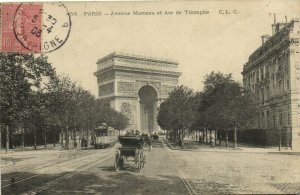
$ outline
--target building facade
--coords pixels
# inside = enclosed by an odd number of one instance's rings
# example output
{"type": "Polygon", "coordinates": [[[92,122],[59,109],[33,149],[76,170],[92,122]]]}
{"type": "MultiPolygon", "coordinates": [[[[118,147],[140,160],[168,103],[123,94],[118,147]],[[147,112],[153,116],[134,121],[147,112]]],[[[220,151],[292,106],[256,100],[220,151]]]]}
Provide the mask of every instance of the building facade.
{"type": "Polygon", "coordinates": [[[178,81],[180,74],[178,70],[178,63],[173,61],[146,57],[114,52],[102,58],[97,61],[97,71],[93,74],[97,77],[98,87],[98,97],[109,103],[112,108],[126,115],[130,120],[128,129],[139,130],[146,133],[150,133],[159,130],[156,117],[157,117],[159,105],[168,97],[169,92],[173,90],[178,85],[178,81]]]}
{"type": "Polygon", "coordinates": [[[294,18],[291,22],[279,23],[274,22],[272,26],[272,36],[266,35],[262,35],[262,45],[250,55],[248,61],[243,68],[243,83],[244,87],[252,91],[255,95],[257,105],[259,110],[259,114],[255,128],[268,129],[272,129],[291,132],[292,146],[299,148],[300,144],[300,72],[299,27],[299,20],[294,18]]]}

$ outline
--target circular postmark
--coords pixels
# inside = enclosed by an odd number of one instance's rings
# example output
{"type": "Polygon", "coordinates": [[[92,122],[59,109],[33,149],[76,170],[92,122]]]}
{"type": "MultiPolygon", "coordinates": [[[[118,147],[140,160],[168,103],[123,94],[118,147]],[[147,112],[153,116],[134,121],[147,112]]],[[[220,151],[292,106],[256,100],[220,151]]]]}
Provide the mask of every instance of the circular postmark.
{"type": "Polygon", "coordinates": [[[21,3],[16,10],[13,21],[13,28],[16,39],[18,40],[23,47],[32,52],[48,53],[56,50],[63,46],[67,40],[70,34],[71,28],[71,18],[66,6],[61,3],[21,3]]]}

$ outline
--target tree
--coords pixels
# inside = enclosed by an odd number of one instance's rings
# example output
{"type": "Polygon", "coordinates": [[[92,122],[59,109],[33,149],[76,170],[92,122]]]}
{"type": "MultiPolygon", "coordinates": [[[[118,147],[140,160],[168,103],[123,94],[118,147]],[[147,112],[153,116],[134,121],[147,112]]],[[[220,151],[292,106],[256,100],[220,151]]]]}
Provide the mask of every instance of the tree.
{"type": "Polygon", "coordinates": [[[237,145],[237,129],[241,127],[245,128],[246,127],[253,123],[256,113],[256,108],[254,103],[252,94],[244,90],[241,86],[241,84],[233,80],[231,74],[227,75],[219,72],[219,73],[213,72],[206,76],[204,89],[204,94],[202,103],[199,106],[199,110],[206,115],[205,116],[206,126],[213,129],[224,128],[226,129],[226,142],[228,142],[228,134],[227,132],[228,128],[234,129],[234,149],[237,145]]]}
{"type": "Polygon", "coordinates": [[[174,130],[177,135],[177,139],[179,139],[179,143],[182,148],[183,146],[183,142],[186,130],[190,128],[193,123],[195,115],[195,111],[193,105],[193,98],[194,94],[192,90],[184,86],[180,86],[175,88],[172,92],[170,92],[169,96],[166,101],[161,104],[158,115],[158,123],[163,129],[170,130],[174,130]]]}
{"type": "Polygon", "coordinates": [[[73,137],[73,147],[76,147],[77,143],[76,140],[78,132],[81,132],[81,136],[83,136],[83,132],[88,138],[91,134],[91,131],[102,123],[106,123],[110,126],[112,126],[117,129],[123,129],[128,125],[129,119],[122,114],[112,109],[102,100],[98,100],[89,92],[85,90],[74,82],[72,82],[70,78],[66,76],[57,76],[56,79],[53,79],[48,86],[47,93],[49,103],[47,109],[48,110],[47,119],[48,123],[57,128],[60,129],[61,139],[61,145],[64,137],[65,143],[64,148],[69,149],[69,137],[73,137]]]}
{"type": "MultiPolygon", "coordinates": [[[[10,53],[0,53],[0,89],[1,93],[0,100],[1,117],[0,119],[2,124],[4,124],[7,128],[7,135],[13,133],[13,131],[24,125],[24,121],[32,110],[30,103],[30,99],[32,90],[32,87],[40,88],[42,83],[44,82],[44,78],[46,77],[51,79],[55,72],[50,63],[47,62],[47,57],[43,55],[26,54],[10,53]]],[[[7,143],[10,140],[6,139],[7,143]]]]}
{"type": "Polygon", "coordinates": [[[70,78],[66,76],[58,76],[53,80],[51,81],[47,87],[48,94],[50,103],[48,109],[48,121],[52,121],[54,126],[59,127],[61,135],[61,145],[64,137],[65,143],[64,148],[69,150],[69,145],[70,129],[74,126],[78,109],[76,103],[76,99],[78,95],[77,92],[77,88],[76,83],[72,82],[70,78]]]}

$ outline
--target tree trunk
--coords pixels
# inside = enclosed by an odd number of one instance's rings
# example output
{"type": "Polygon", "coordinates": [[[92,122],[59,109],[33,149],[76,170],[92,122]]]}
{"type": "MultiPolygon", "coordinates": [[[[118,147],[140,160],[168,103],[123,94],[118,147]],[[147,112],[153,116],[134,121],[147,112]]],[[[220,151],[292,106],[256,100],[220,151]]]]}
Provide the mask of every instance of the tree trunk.
{"type": "Polygon", "coordinates": [[[234,131],[234,149],[238,148],[237,147],[237,127],[235,124],[234,131]]]}
{"type": "Polygon", "coordinates": [[[69,130],[67,125],[65,132],[65,150],[68,150],[69,148],[69,130]]]}
{"type": "Polygon", "coordinates": [[[7,124],[6,129],[6,153],[8,153],[9,149],[9,128],[7,124]]]}
{"type": "Polygon", "coordinates": [[[62,148],[64,143],[63,142],[64,137],[64,133],[62,128],[60,128],[60,142],[62,148]]]}
{"type": "Polygon", "coordinates": [[[281,127],[279,127],[279,151],[281,151],[281,127]]]}
{"type": "Polygon", "coordinates": [[[34,125],[34,149],[36,150],[37,149],[36,138],[36,127],[34,125]]]}
{"type": "Polygon", "coordinates": [[[198,141],[200,145],[202,140],[201,139],[201,135],[200,137],[201,131],[199,127],[198,136],[198,141]]]}
{"type": "Polygon", "coordinates": [[[36,139],[36,113],[34,113],[34,118],[32,119],[34,119],[33,123],[34,137],[34,150],[38,149],[37,148],[36,139]]]}
{"type": "Polygon", "coordinates": [[[228,129],[226,127],[226,148],[228,148],[228,129]]]}
{"type": "Polygon", "coordinates": [[[45,127],[44,130],[44,146],[46,149],[47,145],[47,127],[45,127]]]}
{"type": "Polygon", "coordinates": [[[205,128],[205,135],[206,143],[208,143],[208,138],[207,134],[208,132],[207,128],[205,128]]]}
{"type": "Polygon", "coordinates": [[[215,137],[214,135],[215,141],[215,145],[217,145],[216,142],[217,144],[218,133],[217,135],[218,131],[216,128],[215,133],[215,137]]]}
{"type": "Polygon", "coordinates": [[[56,147],[56,141],[55,137],[56,133],[55,134],[56,130],[54,126],[53,131],[53,146],[56,147]]]}
{"type": "Polygon", "coordinates": [[[24,126],[22,129],[22,135],[21,140],[22,138],[21,143],[22,151],[24,151],[24,144],[25,146],[24,139],[24,126]]]}
{"type": "Polygon", "coordinates": [[[76,131],[74,127],[73,134],[73,147],[76,148],[77,147],[76,138],[76,131]]]}
{"type": "Polygon", "coordinates": [[[0,122],[0,144],[1,150],[1,152],[3,147],[2,146],[3,143],[2,140],[2,124],[0,122]]]}
{"type": "Polygon", "coordinates": [[[86,143],[87,141],[86,148],[90,145],[89,131],[90,130],[87,130],[87,134],[86,143]]]}
{"type": "Polygon", "coordinates": [[[209,143],[211,147],[212,145],[212,130],[209,130],[209,143]]]}
{"type": "Polygon", "coordinates": [[[186,130],[182,130],[182,138],[181,136],[182,147],[181,147],[183,150],[184,145],[185,131],[186,130]]]}
{"type": "Polygon", "coordinates": [[[204,138],[205,134],[205,128],[203,128],[202,133],[202,141],[204,144],[205,140],[205,136],[204,138]]]}

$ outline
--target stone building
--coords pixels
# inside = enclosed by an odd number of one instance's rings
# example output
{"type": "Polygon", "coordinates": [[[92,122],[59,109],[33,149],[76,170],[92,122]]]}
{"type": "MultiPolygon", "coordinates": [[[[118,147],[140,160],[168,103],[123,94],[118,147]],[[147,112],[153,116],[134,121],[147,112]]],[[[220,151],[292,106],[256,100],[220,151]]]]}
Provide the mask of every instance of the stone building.
{"type": "Polygon", "coordinates": [[[139,130],[150,133],[159,130],[156,117],[157,117],[159,105],[163,101],[168,97],[168,93],[177,86],[179,77],[181,75],[178,71],[178,63],[169,60],[159,59],[114,52],[102,58],[97,61],[97,71],[93,74],[97,77],[98,87],[98,97],[108,102],[112,108],[128,116],[130,120],[130,124],[129,129],[139,130]]]}
{"type": "Polygon", "coordinates": [[[276,23],[276,20],[272,26],[272,36],[266,35],[262,35],[262,45],[250,55],[248,61],[243,68],[243,81],[244,87],[254,92],[258,108],[259,108],[259,114],[255,128],[280,130],[283,131],[290,131],[292,136],[292,143],[293,147],[299,147],[300,143],[300,74],[299,25],[299,19],[293,19],[292,21],[283,23],[276,23]]]}

